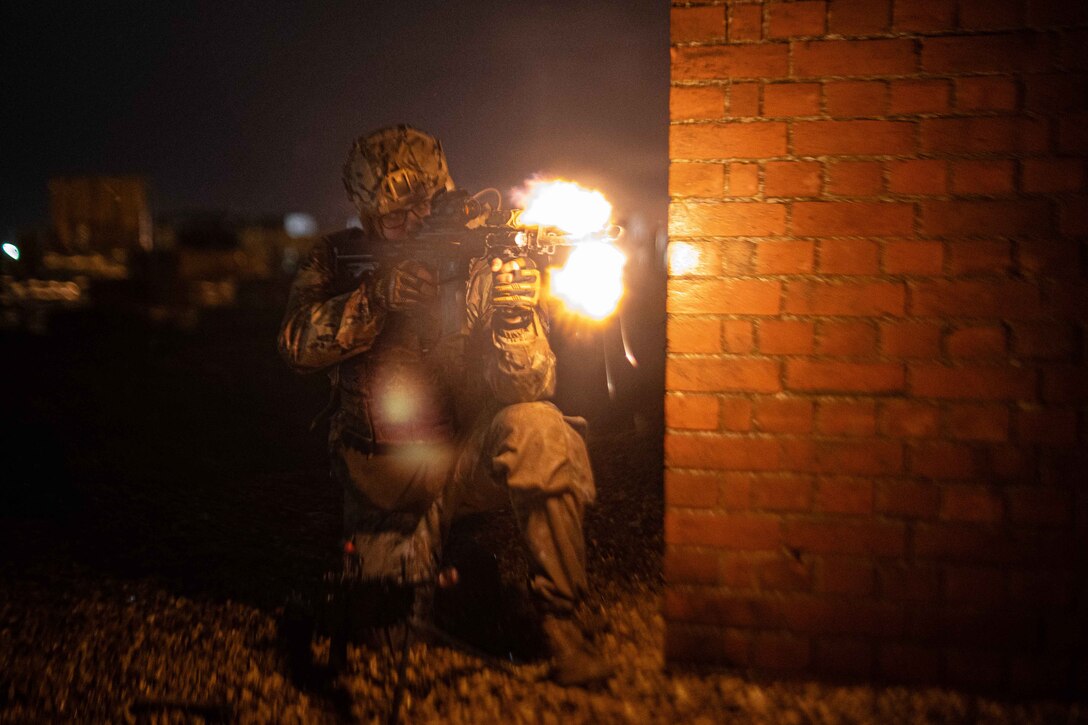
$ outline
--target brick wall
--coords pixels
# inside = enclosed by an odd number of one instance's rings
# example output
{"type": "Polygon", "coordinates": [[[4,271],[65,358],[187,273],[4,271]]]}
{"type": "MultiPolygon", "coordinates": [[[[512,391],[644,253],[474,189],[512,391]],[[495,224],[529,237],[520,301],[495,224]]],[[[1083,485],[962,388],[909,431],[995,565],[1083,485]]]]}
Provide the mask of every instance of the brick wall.
{"type": "Polygon", "coordinates": [[[756,2],[674,3],[672,18],[666,471],[667,656],[674,661],[708,661],[761,670],[1047,692],[1088,691],[1085,665],[1088,537],[1088,372],[1085,367],[1088,107],[1088,3],[1078,0],[822,0],[756,2]]]}

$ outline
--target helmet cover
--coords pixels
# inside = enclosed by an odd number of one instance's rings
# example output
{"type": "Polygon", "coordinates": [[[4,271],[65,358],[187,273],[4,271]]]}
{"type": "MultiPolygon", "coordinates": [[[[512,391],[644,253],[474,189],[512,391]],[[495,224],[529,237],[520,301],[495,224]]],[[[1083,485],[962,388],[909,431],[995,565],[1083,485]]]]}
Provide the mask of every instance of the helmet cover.
{"type": "Polygon", "coordinates": [[[414,206],[431,197],[441,189],[451,190],[455,187],[448,173],[447,162],[440,142],[432,136],[407,125],[402,124],[383,128],[356,139],[343,169],[343,181],[349,198],[364,217],[375,217],[414,206]]]}

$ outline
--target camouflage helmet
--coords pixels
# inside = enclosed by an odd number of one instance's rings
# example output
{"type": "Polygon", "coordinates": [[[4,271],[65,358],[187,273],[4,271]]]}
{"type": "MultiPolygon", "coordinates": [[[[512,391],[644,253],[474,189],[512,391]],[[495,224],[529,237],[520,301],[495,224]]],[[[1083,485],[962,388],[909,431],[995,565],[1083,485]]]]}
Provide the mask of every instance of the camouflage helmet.
{"type": "Polygon", "coordinates": [[[450,190],[455,188],[448,172],[447,162],[440,142],[432,136],[407,125],[402,124],[383,128],[357,139],[354,143],[343,169],[343,181],[348,195],[363,217],[375,217],[413,206],[443,189],[450,190]]]}

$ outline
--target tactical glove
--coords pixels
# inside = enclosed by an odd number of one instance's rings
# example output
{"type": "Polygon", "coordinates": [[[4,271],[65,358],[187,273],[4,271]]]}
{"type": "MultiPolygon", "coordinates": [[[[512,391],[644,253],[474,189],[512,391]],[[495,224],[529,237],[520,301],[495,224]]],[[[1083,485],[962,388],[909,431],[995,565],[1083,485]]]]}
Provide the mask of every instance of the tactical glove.
{"type": "Polygon", "coordinates": [[[491,293],[491,304],[494,310],[496,320],[507,326],[527,326],[532,320],[532,310],[539,303],[541,283],[540,273],[529,260],[522,258],[506,261],[497,258],[492,260],[491,270],[493,274],[491,293]]]}
{"type": "Polygon", "coordinates": [[[372,279],[372,297],[376,304],[392,312],[401,312],[413,310],[433,303],[437,296],[437,288],[432,274],[422,263],[409,259],[400,262],[393,266],[382,269],[372,279]]]}

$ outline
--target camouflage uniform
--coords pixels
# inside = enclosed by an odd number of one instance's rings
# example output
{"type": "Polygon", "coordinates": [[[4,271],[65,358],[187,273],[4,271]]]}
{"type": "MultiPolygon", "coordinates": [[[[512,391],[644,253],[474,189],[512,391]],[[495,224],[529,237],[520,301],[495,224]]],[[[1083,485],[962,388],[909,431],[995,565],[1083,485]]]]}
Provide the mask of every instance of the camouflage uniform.
{"type": "Polygon", "coordinates": [[[457,514],[510,504],[529,551],[533,592],[538,600],[554,611],[569,611],[586,587],[582,511],[596,496],[589,460],[577,419],[565,418],[549,400],[555,389],[555,360],[539,308],[527,328],[511,329],[492,317],[490,260],[473,260],[466,288],[464,322],[459,333],[440,337],[435,317],[426,311],[390,312],[378,303],[373,284],[367,277],[347,288],[336,280],[331,251],[345,235],[366,235],[361,230],[347,230],[318,241],[296,275],[278,340],[279,351],[292,368],[300,372],[324,370],[330,375],[336,401],[330,423],[329,446],[333,474],[345,489],[345,534],[359,553],[364,576],[399,577],[404,566],[411,581],[433,576],[444,530],[457,514]]]}

